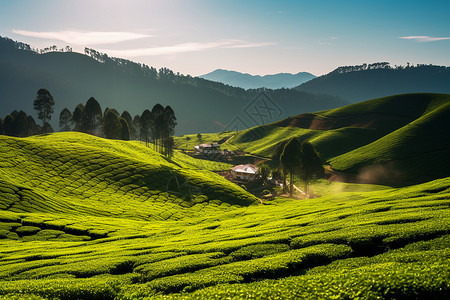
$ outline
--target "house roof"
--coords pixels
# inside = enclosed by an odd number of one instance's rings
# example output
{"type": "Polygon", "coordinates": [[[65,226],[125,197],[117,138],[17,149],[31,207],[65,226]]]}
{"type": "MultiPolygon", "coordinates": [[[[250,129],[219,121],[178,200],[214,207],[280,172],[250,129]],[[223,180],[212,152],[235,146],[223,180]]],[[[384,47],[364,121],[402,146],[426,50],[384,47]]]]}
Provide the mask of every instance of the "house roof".
{"type": "Polygon", "coordinates": [[[212,143],[206,143],[198,145],[199,148],[219,148],[220,146],[220,144],[212,143]]]}
{"type": "Polygon", "coordinates": [[[259,168],[252,164],[246,164],[244,165],[238,165],[231,168],[232,171],[242,173],[255,174],[258,172],[259,168]]]}

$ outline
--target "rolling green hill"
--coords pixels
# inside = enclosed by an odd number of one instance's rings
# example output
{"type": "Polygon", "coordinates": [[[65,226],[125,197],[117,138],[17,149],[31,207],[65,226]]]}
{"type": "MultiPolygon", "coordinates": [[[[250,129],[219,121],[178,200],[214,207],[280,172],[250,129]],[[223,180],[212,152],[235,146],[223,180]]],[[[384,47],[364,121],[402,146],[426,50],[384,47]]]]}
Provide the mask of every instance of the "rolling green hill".
{"type": "Polygon", "coordinates": [[[319,152],[324,160],[349,180],[358,180],[386,184],[412,184],[449,176],[450,172],[446,163],[450,154],[450,142],[446,137],[450,135],[449,117],[450,111],[450,95],[442,94],[404,94],[367,101],[335,109],[300,115],[267,125],[256,127],[240,132],[227,142],[224,146],[238,148],[256,155],[271,156],[274,150],[280,142],[294,136],[304,140],[309,139],[319,152]]]}
{"type": "Polygon", "coordinates": [[[79,133],[59,133],[25,138],[0,137],[0,299],[185,299],[338,298],[444,298],[450,294],[450,212],[449,207],[450,177],[406,188],[360,187],[352,192],[339,192],[343,183],[329,183],[321,198],[300,200],[276,199],[263,205],[244,190],[205,169],[220,170],[228,166],[212,162],[208,166],[178,152],[173,159],[167,159],[139,143],[103,139],[79,133]]]}

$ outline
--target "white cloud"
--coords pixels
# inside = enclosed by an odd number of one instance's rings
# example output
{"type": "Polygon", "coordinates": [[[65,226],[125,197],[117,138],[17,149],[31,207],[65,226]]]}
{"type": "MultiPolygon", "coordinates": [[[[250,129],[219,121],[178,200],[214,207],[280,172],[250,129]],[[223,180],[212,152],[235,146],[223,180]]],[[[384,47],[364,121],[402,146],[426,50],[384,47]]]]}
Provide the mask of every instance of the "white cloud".
{"type": "Polygon", "coordinates": [[[274,45],[274,43],[253,43],[240,40],[220,40],[215,42],[197,43],[194,42],[190,43],[185,43],[168,46],[157,47],[136,49],[114,50],[110,49],[104,49],[98,50],[113,56],[122,57],[152,56],[167,55],[171,55],[181,53],[203,51],[212,49],[229,48],[246,48],[261,47],[265,46],[274,45]]]}
{"type": "Polygon", "coordinates": [[[13,29],[13,33],[25,36],[32,37],[47,39],[60,40],[70,44],[81,45],[91,45],[108,44],[115,43],[137,39],[146,37],[150,37],[149,35],[139,34],[127,32],[93,32],[71,31],[42,32],[37,32],[13,29]]]}
{"type": "Polygon", "coordinates": [[[406,36],[404,37],[399,37],[400,39],[413,40],[420,42],[431,42],[443,40],[450,40],[450,37],[439,37],[421,36],[406,36]]]}

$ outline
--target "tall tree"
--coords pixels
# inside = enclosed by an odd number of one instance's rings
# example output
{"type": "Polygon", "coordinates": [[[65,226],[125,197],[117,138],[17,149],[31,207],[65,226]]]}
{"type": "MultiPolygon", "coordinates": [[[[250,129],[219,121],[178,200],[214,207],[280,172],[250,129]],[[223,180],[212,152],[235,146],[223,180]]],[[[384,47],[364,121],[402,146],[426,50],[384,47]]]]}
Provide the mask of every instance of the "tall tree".
{"type": "Polygon", "coordinates": [[[13,126],[14,118],[9,114],[5,117],[3,125],[4,134],[8,136],[13,136],[14,131],[13,126]]]}
{"type": "Polygon", "coordinates": [[[38,118],[43,121],[43,125],[44,133],[46,133],[46,128],[45,124],[46,124],[48,120],[51,120],[51,116],[54,112],[53,108],[55,104],[54,100],[52,96],[48,90],[44,89],[39,89],[37,93],[37,97],[34,101],[34,108],[37,112],[38,114],[38,118]]]}
{"type": "Polygon", "coordinates": [[[127,141],[130,140],[130,133],[129,126],[127,122],[124,118],[119,118],[119,119],[121,126],[120,139],[123,140],[127,141]]]}
{"type": "Polygon", "coordinates": [[[121,124],[119,120],[119,117],[114,110],[109,109],[105,111],[104,124],[103,128],[105,137],[109,139],[117,139],[120,137],[121,131],[121,124]]]}
{"type": "Polygon", "coordinates": [[[141,124],[140,123],[140,117],[139,115],[135,115],[133,119],[132,125],[130,128],[130,130],[131,138],[135,140],[141,140],[140,131],[141,124]]]}
{"type": "Polygon", "coordinates": [[[39,130],[38,126],[35,121],[33,117],[30,115],[27,116],[28,124],[28,136],[30,136],[38,134],[39,130]]]}
{"type": "Polygon", "coordinates": [[[86,133],[93,134],[98,134],[98,130],[102,121],[102,110],[100,105],[97,100],[93,97],[88,99],[82,113],[82,131],[86,133]]]}
{"type": "Polygon", "coordinates": [[[121,118],[125,119],[127,123],[129,126],[130,127],[132,123],[132,118],[131,114],[127,111],[125,111],[121,114],[121,118]]]}
{"type": "Polygon", "coordinates": [[[154,105],[151,112],[153,117],[153,122],[151,127],[152,129],[152,137],[155,151],[161,152],[162,144],[161,146],[162,133],[164,125],[164,108],[161,104],[157,103],[159,104],[154,105]]]}
{"type": "Polygon", "coordinates": [[[322,165],[322,161],[318,153],[309,141],[304,141],[301,145],[301,168],[298,169],[298,177],[302,180],[304,184],[305,193],[309,198],[309,187],[310,183],[319,178],[322,178],[324,175],[324,170],[322,165]]]}
{"type": "Polygon", "coordinates": [[[173,152],[174,143],[173,136],[175,132],[175,127],[177,123],[176,120],[175,114],[173,110],[170,106],[166,106],[164,109],[163,118],[163,124],[161,134],[162,139],[162,143],[164,147],[163,153],[167,156],[171,156],[173,152]]]}
{"type": "Polygon", "coordinates": [[[80,103],[81,104],[78,104],[73,113],[72,118],[75,125],[75,126],[74,130],[79,131],[83,130],[82,129],[82,115],[84,107],[84,105],[80,103]]]}
{"type": "Polygon", "coordinates": [[[298,171],[301,166],[301,143],[294,137],[289,139],[289,140],[284,147],[283,151],[280,157],[280,160],[283,167],[284,171],[288,173],[290,178],[289,183],[289,191],[291,198],[293,194],[294,179],[294,175],[299,172],[298,171]]]}
{"type": "Polygon", "coordinates": [[[4,133],[4,121],[1,117],[0,119],[0,135],[3,135],[4,133]]]}
{"type": "Polygon", "coordinates": [[[60,130],[63,131],[70,131],[73,123],[73,117],[71,112],[66,108],[64,108],[61,112],[60,114],[59,121],[60,130]]]}
{"type": "Polygon", "coordinates": [[[19,137],[23,137],[28,136],[28,123],[27,116],[25,112],[21,110],[14,119],[13,122],[13,135],[19,137]]]}
{"type": "Polygon", "coordinates": [[[147,108],[142,114],[139,119],[140,121],[140,135],[141,139],[145,141],[146,145],[147,147],[148,145],[152,136],[152,130],[154,122],[154,118],[152,112],[150,112],[147,108]]]}

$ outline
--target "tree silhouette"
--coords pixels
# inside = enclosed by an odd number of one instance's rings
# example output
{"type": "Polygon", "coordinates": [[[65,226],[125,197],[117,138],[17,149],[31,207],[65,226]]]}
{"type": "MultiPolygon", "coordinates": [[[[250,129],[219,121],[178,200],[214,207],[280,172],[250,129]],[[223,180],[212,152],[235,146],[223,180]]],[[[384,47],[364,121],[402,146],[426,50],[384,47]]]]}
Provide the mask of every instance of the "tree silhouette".
{"type": "Polygon", "coordinates": [[[75,126],[74,130],[79,131],[83,130],[82,129],[82,114],[84,107],[84,105],[80,103],[81,104],[78,104],[74,111],[72,115],[72,119],[75,125],[75,126]]]}
{"type": "Polygon", "coordinates": [[[174,143],[173,136],[175,132],[175,127],[177,123],[176,120],[175,114],[173,110],[170,106],[166,106],[164,109],[163,118],[162,133],[161,131],[162,139],[162,143],[164,147],[164,149],[163,153],[167,156],[171,156],[173,152],[174,143]]]}
{"type": "Polygon", "coordinates": [[[109,139],[117,139],[120,137],[121,131],[121,123],[120,123],[118,115],[113,110],[109,109],[105,112],[103,131],[104,131],[104,133],[105,137],[109,139]]]}
{"type": "Polygon", "coordinates": [[[44,125],[47,123],[47,120],[50,120],[53,113],[53,107],[55,103],[53,98],[49,91],[45,89],[39,89],[37,93],[37,97],[34,101],[34,108],[37,112],[38,114],[38,118],[43,121],[43,132],[46,133],[46,128],[48,128],[44,125]]]}
{"type": "Polygon", "coordinates": [[[137,140],[141,140],[140,131],[140,117],[139,115],[135,115],[133,119],[132,124],[130,127],[130,132],[131,138],[137,140]]]}
{"type": "Polygon", "coordinates": [[[154,120],[152,112],[150,112],[147,108],[142,114],[139,119],[140,129],[140,136],[145,142],[147,147],[149,144],[154,120]]]}
{"type": "Polygon", "coordinates": [[[14,119],[13,122],[13,136],[22,137],[28,136],[28,121],[27,116],[25,112],[21,110],[14,119]]]}
{"type": "Polygon", "coordinates": [[[293,194],[294,179],[294,175],[299,172],[298,171],[301,166],[302,161],[301,160],[301,145],[299,141],[295,138],[290,138],[284,147],[283,151],[280,157],[280,160],[283,167],[284,171],[288,173],[290,177],[289,184],[289,191],[291,198],[293,194]]]}
{"type": "Polygon", "coordinates": [[[309,141],[304,141],[301,145],[301,153],[300,157],[301,161],[301,168],[298,169],[298,174],[299,178],[303,181],[305,188],[305,193],[309,198],[309,186],[311,182],[315,180],[324,176],[324,171],[320,157],[318,153],[309,141]]]}
{"type": "Polygon", "coordinates": [[[98,134],[98,128],[102,121],[102,110],[100,105],[97,100],[93,97],[88,99],[82,113],[82,131],[86,133],[93,134],[98,134]]]}
{"type": "Polygon", "coordinates": [[[119,118],[119,119],[121,126],[120,139],[123,140],[127,141],[130,140],[130,131],[129,126],[125,118],[119,118]]]}
{"type": "Polygon", "coordinates": [[[29,115],[27,116],[28,126],[28,136],[31,136],[37,134],[39,132],[39,128],[34,119],[31,115],[29,115]]]}
{"type": "Polygon", "coordinates": [[[1,117],[0,119],[0,135],[3,135],[4,133],[4,121],[1,117]]]}
{"type": "Polygon", "coordinates": [[[5,118],[3,124],[3,128],[4,134],[8,136],[12,136],[14,132],[13,125],[14,119],[12,115],[10,114],[8,114],[5,118]]]}
{"type": "Polygon", "coordinates": [[[164,107],[160,104],[159,103],[153,106],[152,110],[153,122],[151,126],[152,130],[152,138],[154,145],[155,152],[156,151],[161,152],[162,145],[161,141],[162,137],[162,133],[164,124],[164,107]]]}
{"type": "Polygon", "coordinates": [[[65,108],[61,111],[59,119],[59,124],[61,131],[70,131],[73,123],[73,117],[71,112],[66,108],[65,108]]]}

